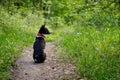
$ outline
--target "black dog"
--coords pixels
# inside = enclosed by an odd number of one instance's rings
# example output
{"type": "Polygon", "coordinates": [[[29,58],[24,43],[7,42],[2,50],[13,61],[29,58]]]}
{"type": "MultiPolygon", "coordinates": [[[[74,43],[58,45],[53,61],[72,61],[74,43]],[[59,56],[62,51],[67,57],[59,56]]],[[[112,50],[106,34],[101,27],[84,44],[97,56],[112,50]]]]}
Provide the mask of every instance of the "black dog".
{"type": "Polygon", "coordinates": [[[37,63],[43,63],[44,62],[46,58],[46,54],[44,52],[45,47],[46,43],[45,40],[45,36],[42,34],[50,34],[49,30],[45,27],[45,23],[44,26],[43,24],[39,31],[36,37],[33,47],[34,51],[33,54],[33,58],[36,64],[37,63]]]}

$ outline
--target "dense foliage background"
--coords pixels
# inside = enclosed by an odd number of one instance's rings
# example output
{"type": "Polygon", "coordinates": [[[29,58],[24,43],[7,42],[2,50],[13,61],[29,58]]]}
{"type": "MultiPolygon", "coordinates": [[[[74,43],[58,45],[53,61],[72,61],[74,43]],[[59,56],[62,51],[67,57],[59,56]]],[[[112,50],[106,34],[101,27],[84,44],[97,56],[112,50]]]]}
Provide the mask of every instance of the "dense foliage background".
{"type": "Polygon", "coordinates": [[[47,26],[53,31],[52,35],[47,37],[47,41],[55,41],[57,45],[63,52],[61,52],[61,57],[65,58],[69,60],[72,60],[77,67],[77,68],[76,72],[83,78],[84,78],[88,80],[119,80],[120,78],[120,23],[120,1],[118,0],[0,0],[0,79],[5,79],[10,78],[10,76],[11,66],[15,66],[15,58],[22,53],[22,50],[27,46],[32,44],[34,40],[36,33],[41,25],[45,22],[47,22],[47,26]]]}

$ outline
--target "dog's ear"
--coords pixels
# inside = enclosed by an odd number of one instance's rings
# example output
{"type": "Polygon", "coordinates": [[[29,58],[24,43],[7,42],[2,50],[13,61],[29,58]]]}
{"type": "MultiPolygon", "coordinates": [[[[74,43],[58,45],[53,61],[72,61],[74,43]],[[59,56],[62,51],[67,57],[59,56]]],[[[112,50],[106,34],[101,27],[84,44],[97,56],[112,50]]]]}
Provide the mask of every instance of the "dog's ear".
{"type": "Polygon", "coordinates": [[[40,29],[46,28],[45,27],[45,25],[42,25],[40,29]]]}
{"type": "Polygon", "coordinates": [[[46,26],[42,25],[39,30],[39,34],[40,32],[41,34],[44,29],[45,27],[46,26]]]}
{"type": "Polygon", "coordinates": [[[42,25],[42,28],[46,27],[44,26],[46,25],[42,25]]]}
{"type": "Polygon", "coordinates": [[[46,24],[46,20],[44,23],[44,27],[46,24]]]}

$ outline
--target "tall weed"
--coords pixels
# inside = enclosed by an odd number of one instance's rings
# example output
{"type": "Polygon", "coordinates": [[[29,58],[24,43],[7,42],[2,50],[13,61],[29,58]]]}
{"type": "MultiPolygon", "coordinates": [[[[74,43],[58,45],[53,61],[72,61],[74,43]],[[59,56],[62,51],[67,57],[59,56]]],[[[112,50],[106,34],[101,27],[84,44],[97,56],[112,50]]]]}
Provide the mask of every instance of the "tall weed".
{"type": "Polygon", "coordinates": [[[0,80],[6,80],[11,77],[10,76],[11,66],[14,66],[15,65],[15,61],[16,57],[20,55],[23,51],[23,49],[27,46],[32,44],[34,40],[36,33],[40,27],[39,25],[43,24],[42,23],[42,16],[38,16],[34,14],[32,14],[32,12],[28,10],[25,11],[27,12],[23,12],[27,14],[26,16],[21,15],[20,12],[15,13],[14,16],[12,13],[12,15],[7,12],[4,8],[0,7],[0,21],[1,19],[0,24],[0,80]]]}
{"type": "Polygon", "coordinates": [[[63,55],[64,58],[69,58],[76,62],[77,70],[78,74],[79,74],[85,78],[87,78],[89,80],[119,80],[120,76],[120,69],[119,71],[120,65],[119,66],[120,60],[120,29],[115,27],[109,28],[104,28],[100,29],[93,27],[76,27],[76,30],[72,33],[64,35],[61,36],[64,37],[60,40],[59,44],[62,48],[64,50],[62,55],[63,55]]]}

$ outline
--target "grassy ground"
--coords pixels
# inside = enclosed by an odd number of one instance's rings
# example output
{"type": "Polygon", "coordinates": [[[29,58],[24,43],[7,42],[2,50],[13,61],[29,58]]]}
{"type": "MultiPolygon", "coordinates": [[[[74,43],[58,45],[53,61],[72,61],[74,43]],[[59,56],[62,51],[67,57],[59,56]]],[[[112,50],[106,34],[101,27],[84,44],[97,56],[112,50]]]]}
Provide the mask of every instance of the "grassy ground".
{"type": "MultiPolygon", "coordinates": [[[[83,78],[87,78],[89,80],[119,80],[120,76],[120,69],[119,71],[120,65],[119,66],[120,60],[120,28],[118,27],[108,27],[105,25],[107,27],[102,28],[90,27],[88,27],[88,23],[86,26],[82,26],[72,27],[71,25],[68,27],[63,27],[67,25],[63,24],[63,25],[57,28],[52,28],[52,25],[51,28],[52,33],[53,34],[46,36],[47,41],[56,41],[57,45],[62,49],[61,56],[65,58],[70,59],[74,62],[77,67],[77,73],[83,77],[83,78]]],[[[29,45],[33,44],[36,33],[39,30],[40,26],[43,22],[42,14],[38,11],[34,12],[34,14],[29,10],[20,10],[19,12],[15,12],[13,16],[13,14],[9,14],[6,10],[0,7],[0,56],[0,79],[7,80],[10,76],[11,66],[15,65],[15,57],[19,56],[22,52],[25,47],[29,45]],[[25,11],[24,13],[22,12],[25,11]]],[[[97,18],[94,19],[98,20],[97,18]]]]}
{"type": "Polygon", "coordinates": [[[117,27],[107,28],[103,28],[99,29],[94,27],[75,27],[77,28],[73,31],[75,32],[67,33],[62,33],[61,38],[58,43],[61,48],[63,49],[62,52],[61,56],[65,58],[70,59],[76,63],[77,69],[77,73],[83,77],[83,78],[87,78],[89,80],[119,80],[120,76],[120,64],[119,66],[120,60],[120,29],[117,27]]]}
{"type": "Polygon", "coordinates": [[[23,15],[19,12],[17,12],[13,15],[9,14],[6,10],[1,7],[0,8],[1,9],[0,16],[0,80],[5,80],[9,78],[10,76],[11,66],[15,66],[15,58],[20,55],[23,51],[24,48],[29,45],[33,44],[35,36],[36,36],[36,34],[42,23],[42,16],[40,16],[33,14],[29,10],[24,13],[24,15],[23,15]],[[28,15],[25,15],[26,14],[28,15]]]}

